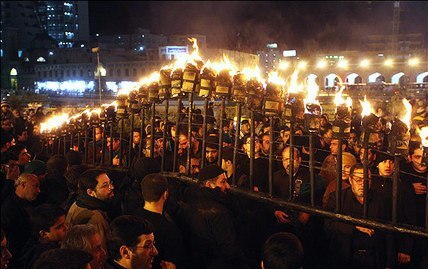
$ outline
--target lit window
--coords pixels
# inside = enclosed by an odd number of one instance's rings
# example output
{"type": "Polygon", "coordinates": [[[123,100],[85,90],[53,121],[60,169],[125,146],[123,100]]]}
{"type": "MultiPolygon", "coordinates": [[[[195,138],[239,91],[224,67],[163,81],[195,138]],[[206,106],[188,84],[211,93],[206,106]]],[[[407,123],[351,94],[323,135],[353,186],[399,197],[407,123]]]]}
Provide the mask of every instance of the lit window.
{"type": "Polygon", "coordinates": [[[40,57],[35,61],[40,62],[46,62],[45,58],[41,57],[40,57]]]}

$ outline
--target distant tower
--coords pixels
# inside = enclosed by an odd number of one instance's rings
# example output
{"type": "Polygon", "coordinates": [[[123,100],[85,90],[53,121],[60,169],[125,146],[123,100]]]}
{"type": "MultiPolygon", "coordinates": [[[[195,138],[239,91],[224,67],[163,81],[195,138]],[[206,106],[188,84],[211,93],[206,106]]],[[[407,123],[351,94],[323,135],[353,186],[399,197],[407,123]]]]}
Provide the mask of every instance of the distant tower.
{"type": "Polygon", "coordinates": [[[57,41],[59,47],[68,48],[73,46],[76,41],[89,41],[88,1],[37,1],[37,14],[39,18],[41,26],[46,33],[57,41]]]}
{"type": "Polygon", "coordinates": [[[395,58],[397,56],[399,39],[400,18],[400,3],[399,1],[395,1],[393,4],[394,6],[393,10],[392,35],[392,42],[391,46],[392,52],[395,58]]]}

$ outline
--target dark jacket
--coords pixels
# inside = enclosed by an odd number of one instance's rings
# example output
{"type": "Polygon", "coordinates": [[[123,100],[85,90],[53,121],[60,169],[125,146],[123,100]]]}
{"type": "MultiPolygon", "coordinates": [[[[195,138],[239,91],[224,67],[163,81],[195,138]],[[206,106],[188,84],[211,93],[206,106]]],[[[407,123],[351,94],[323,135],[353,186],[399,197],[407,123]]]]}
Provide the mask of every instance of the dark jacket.
{"type": "MultiPolygon", "coordinates": [[[[357,230],[355,225],[342,222],[330,219],[325,219],[325,230],[330,234],[329,255],[331,268],[383,268],[387,267],[392,268],[394,262],[393,243],[392,236],[388,233],[376,229],[374,235],[370,237],[366,234],[357,230]],[[371,259],[371,266],[358,264],[361,254],[366,255],[366,259],[371,259]]],[[[358,202],[354,195],[352,188],[342,189],[342,208],[341,213],[355,217],[363,217],[363,205],[358,202]]],[[[369,192],[368,199],[368,218],[374,220],[387,220],[389,217],[380,198],[369,192]]],[[[326,209],[332,211],[335,209],[335,191],[330,196],[326,209]]]]}
{"type": "MultiPolygon", "coordinates": [[[[397,222],[404,224],[416,225],[416,208],[414,207],[415,201],[415,195],[413,188],[410,184],[399,179],[398,185],[397,196],[397,222]]],[[[391,177],[372,176],[371,185],[371,189],[384,201],[387,212],[392,212],[392,189],[393,181],[391,177]]],[[[397,245],[397,251],[403,253],[411,255],[412,251],[413,243],[413,238],[409,236],[402,234],[396,234],[397,245]]]]}
{"type": "Polygon", "coordinates": [[[180,213],[180,221],[185,241],[189,243],[189,248],[194,268],[246,268],[245,262],[241,250],[238,246],[233,214],[229,207],[229,203],[228,196],[222,192],[219,188],[212,189],[204,187],[196,187],[192,186],[188,191],[184,200],[186,202],[182,207],[180,213]]]}
{"type": "Polygon", "coordinates": [[[154,227],[154,231],[156,242],[156,247],[159,254],[155,258],[153,264],[153,268],[161,268],[160,263],[161,260],[169,261],[174,263],[177,268],[188,268],[187,259],[187,252],[185,249],[183,238],[181,232],[173,220],[166,214],[161,214],[149,211],[143,208],[139,208],[134,214],[135,215],[140,216],[152,223],[154,227]]]}
{"type": "Polygon", "coordinates": [[[31,222],[30,218],[32,210],[31,204],[26,200],[19,198],[14,192],[6,199],[2,205],[1,210],[1,226],[5,233],[10,245],[9,249],[12,254],[11,265],[16,264],[15,262],[17,261],[26,242],[31,236],[31,222]]]}
{"type": "Polygon", "coordinates": [[[26,243],[23,249],[22,255],[20,258],[19,264],[20,264],[19,268],[25,269],[29,269],[33,268],[33,265],[35,261],[39,258],[42,253],[48,250],[52,249],[59,248],[59,244],[55,243],[41,243],[38,241],[32,238],[30,238],[26,243]]]}

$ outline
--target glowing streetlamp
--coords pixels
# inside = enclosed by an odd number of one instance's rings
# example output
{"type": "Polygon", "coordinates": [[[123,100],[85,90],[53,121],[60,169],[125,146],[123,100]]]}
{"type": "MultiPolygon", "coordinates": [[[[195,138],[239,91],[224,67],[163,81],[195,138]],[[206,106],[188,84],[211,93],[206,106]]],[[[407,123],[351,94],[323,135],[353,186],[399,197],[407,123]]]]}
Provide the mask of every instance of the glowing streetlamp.
{"type": "Polygon", "coordinates": [[[370,65],[370,61],[367,59],[363,59],[360,63],[360,67],[365,68],[369,66],[370,65]]]}

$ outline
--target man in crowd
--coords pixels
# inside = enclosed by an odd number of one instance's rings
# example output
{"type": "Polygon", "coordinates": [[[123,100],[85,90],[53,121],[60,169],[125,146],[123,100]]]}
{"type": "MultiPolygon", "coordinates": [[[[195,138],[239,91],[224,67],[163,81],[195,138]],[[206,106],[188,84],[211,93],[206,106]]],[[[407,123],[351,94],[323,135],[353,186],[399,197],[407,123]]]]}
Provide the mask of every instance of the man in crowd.
{"type": "Polygon", "coordinates": [[[261,266],[262,269],[300,269],[303,263],[303,255],[304,257],[303,247],[300,241],[294,234],[290,233],[283,232],[279,232],[272,235],[267,239],[263,246],[263,250],[261,266]]]}
{"type": "Polygon", "coordinates": [[[79,224],[71,227],[63,241],[60,248],[64,249],[83,250],[88,253],[92,255],[92,260],[90,263],[90,269],[104,269],[104,265],[107,259],[107,254],[106,247],[103,245],[101,236],[98,230],[94,225],[90,224],[79,224]]]}
{"type": "MultiPolygon", "coordinates": [[[[330,245],[328,257],[329,261],[329,268],[392,268],[394,252],[391,247],[393,244],[389,235],[379,230],[341,222],[337,220],[326,219],[324,224],[326,229],[330,235],[330,245]]],[[[362,164],[356,164],[351,168],[349,180],[351,187],[341,190],[342,204],[341,212],[345,214],[351,214],[355,217],[362,217],[363,213],[364,193],[364,169],[362,164]]],[[[380,198],[370,191],[367,195],[368,203],[368,218],[373,219],[384,220],[388,219],[387,212],[380,198]]],[[[326,209],[330,211],[335,211],[335,191],[330,196],[326,209]]]]}
{"type": "MultiPolygon", "coordinates": [[[[124,215],[117,218],[112,222],[109,235],[108,242],[110,258],[107,265],[107,268],[128,269],[151,269],[152,267],[153,259],[159,254],[155,245],[155,236],[153,232],[153,226],[147,221],[138,216],[124,215]]],[[[163,268],[174,268],[170,263],[164,262],[163,268]]]]}
{"type": "Polygon", "coordinates": [[[165,203],[169,197],[168,186],[168,179],[159,174],[149,174],[142,179],[141,186],[142,194],[144,198],[144,207],[137,210],[134,215],[139,216],[147,220],[154,225],[153,227],[156,238],[157,247],[159,254],[154,260],[155,268],[159,268],[162,260],[172,262],[179,268],[185,268],[189,267],[185,263],[186,257],[187,257],[181,232],[165,209],[165,203]]]}
{"type": "Polygon", "coordinates": [[[2,205],[1,210],[1,227],[3,228],[10,243],[10,249],[13,256],[11,260],[11,265],[16,266],[24,246],[26,242],[31,235],[31,224],[30,217],[33,209],[31,202],[35,200],[40,192],[40,184],[37,176],[30,174],[22,174],[15,182],[15,192],[8,197],[6,199],[2,205]]]}
{"type": "Polygon", "coordinates": [[[79,224],[93,224],[97,229],[101,239],[104,249],[106,249],[106,235],[109,225],[109,218],[107,214],[109,209],[109,205],[114,196],[114,188],[108,176],[105,171],[96,169],[89,169],[78,178],[78,196],[77,201],[72,204],[67,214],[66,223],[71,226],[79,224]]]}

